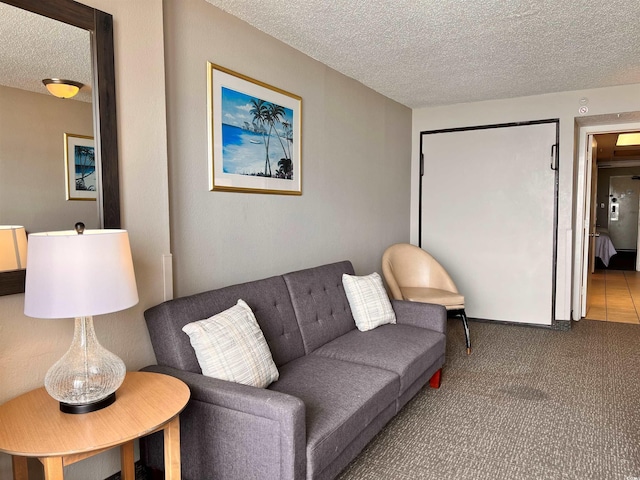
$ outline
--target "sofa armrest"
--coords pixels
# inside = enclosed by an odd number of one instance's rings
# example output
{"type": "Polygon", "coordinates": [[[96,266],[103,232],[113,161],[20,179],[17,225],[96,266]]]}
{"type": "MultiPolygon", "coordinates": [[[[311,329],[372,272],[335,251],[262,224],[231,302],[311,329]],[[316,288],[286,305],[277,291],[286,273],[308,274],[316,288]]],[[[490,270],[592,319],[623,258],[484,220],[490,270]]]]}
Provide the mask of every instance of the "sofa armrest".
{"type": "Polygon", "coordinates": [[[444,306],[433,304],[392,299],[391,302],[396,315],[396,319],[398,324],[412,325],[440,332],[446,334],[447,320],[447,312],[444,306]]]}
{"type": "MultiPolygon", "coordinates": [[[[306,442],[305,405],[299,398],[279,392],[243,385],[165,366],[152,365],[141,370],[170,375],[180,379],[188,385],[191,391],[190,401],[180,417],[182,462],[185,478],[267,478],[295,480],[306,476],[306,442]]],[[[157,455],[149,451],[151,463],[157,463],[157,455]]],[[[158,451],[158,446],[150,443],[151,449],[158,451]]]]}

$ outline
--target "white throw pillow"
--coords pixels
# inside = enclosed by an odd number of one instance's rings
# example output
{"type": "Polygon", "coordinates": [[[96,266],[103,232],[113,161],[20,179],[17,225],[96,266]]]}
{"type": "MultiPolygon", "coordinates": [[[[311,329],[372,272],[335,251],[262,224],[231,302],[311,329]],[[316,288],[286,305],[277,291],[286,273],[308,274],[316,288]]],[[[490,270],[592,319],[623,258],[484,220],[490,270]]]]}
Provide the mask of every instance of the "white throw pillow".
{"type": "Polygon", "coordinates": [[[189,335],[190,341],[204,375],[247,385],[264,388],[279,378],[279,373],[271,355],[268,345],[251,309],[243,300],[238,300],[236,305],[208,319],[198,321],[185,325],[182,330],[189,335]]]}
{"type": "Polygon", "coordinates": [[[366,276],[355,276],[343,274],[342,279],[347,297],[357,328],[361,331],[368,331],[385,324],[396,324],[396,316],[379,274],[376,272],[366,276]]]}

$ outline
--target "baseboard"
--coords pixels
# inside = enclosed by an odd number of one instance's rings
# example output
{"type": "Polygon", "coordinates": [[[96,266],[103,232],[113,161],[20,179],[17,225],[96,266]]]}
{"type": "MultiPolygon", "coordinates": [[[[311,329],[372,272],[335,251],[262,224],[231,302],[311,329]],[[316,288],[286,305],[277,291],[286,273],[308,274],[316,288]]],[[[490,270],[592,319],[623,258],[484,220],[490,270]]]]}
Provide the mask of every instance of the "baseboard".
{"type": "Polygon", "coordinates": [[[467,317],[470,322],[490,323],[508,325],[515,326],[530,327],[547,329],[554,330],[567,331],[571,329],[571,320],[554,320],[552,324],[550,325],[535,324],[531,323],[513,322],[499,320],[495,320],[467,317]]]}
{"type": "MultiPolygon", "coordinates": [[[[139,461],[135,463],[135,480],[148,480],[152,478],[149,473],[148,468],[139,461]]],[[[121,480],[122,478],[121,472],[117,472],[117,473],[105,479],[106,480],[121,480]]]]}

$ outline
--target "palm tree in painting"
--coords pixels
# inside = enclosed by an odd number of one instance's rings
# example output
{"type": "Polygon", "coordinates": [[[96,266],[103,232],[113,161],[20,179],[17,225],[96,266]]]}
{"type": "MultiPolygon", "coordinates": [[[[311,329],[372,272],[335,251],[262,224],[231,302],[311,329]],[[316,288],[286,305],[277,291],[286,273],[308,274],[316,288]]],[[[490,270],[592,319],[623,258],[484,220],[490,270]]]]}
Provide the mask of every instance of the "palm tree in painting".
{"type": "Polygon", "coordinates": [[[252,106],[249,113],[253,116],[253,123],[259,126],[263,137],[263,142],[265,146],[265,166],[264,175],[271,177],[271,167],[269,157],[269,140],[270,136],[264,127],[264,123],[270,124],[270,115],[268,106],[269,104],[263,100],[254,98],[250,102],[252,106]]]}
{"type": "Polygon", "coordinates": [[[270,124],[270,132],[274,131],[279,141],[284,154],[285,158],[290,158],[279,131],[276,126],[276,122],[284,124],[283,119],[284,119],[285,111],[284,107],[271,103],[267,103],[268,116],[268,120],[270,124]]]}
{"type": "MultiPolygon", "coordinates": [[[[254,131],[258,131],[262,134],[265,147],[265,165],[264,176],[272,177],[272,172],[269,154],[270,141],[273,131],[280,143],[285,159],[290,160],[291,158],[290,150],[285,145],[283,138],[290,142],[290,124],[284,120],[285,114],[285,110],[282,106],[254,98],[250,101],[251,105],[250,113],[253,118],[254,131]],[[281,134],[278,130],[277,124],[283,125],[285,131],[281,134]],[[268,130],[264,127],[268,126],[268,130]]],[[[279,170],[277,174],[282,173],[282,164],[279,170]]],[[[290,174],[290,171],[286,173],[290,174]]]]}
{"type": "Polygon", "coordinates": [[[95,172],[95,164],[94,147],[90,146],[84,146],[76,145],[74,150],[75,176],[76,190],[95,190],[94,185],[87,185],[85,179],[95,172]]]}
{"type": "Polygon", "coordinates": [[[278,178],[290,179],[293,178],[293,161],[289,158],[282,158],[278,163],[279,168],[277,174],[278,178]]]}
{"type": "Polygon", "coordinates": [[[291,148],[293,141],[293,132],[291,127],[291,123],[290,123],[286,120],[282,121],[282,123],[284,130],[283,136],[287,141],[287,152],[285,152],[285,156],[290,159],[291,159],[291,148]]]}

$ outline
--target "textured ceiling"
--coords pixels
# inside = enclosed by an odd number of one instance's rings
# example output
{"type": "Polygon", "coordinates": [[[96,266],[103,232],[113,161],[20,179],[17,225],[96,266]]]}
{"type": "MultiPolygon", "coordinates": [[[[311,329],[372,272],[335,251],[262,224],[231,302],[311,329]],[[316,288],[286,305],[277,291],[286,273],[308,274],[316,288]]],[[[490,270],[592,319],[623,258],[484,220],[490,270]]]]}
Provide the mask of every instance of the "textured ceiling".
{"type": "MultiPolygon", "coordinates": [[[[206,0],[314,58],[401,103],[413,108],[636,83],[640,83],[640,0],[634,0],[330,0],[206,0]]],[[[85,31],[58,23],[0,3],[0,84],[44,93],[41,79],[49,77],[62,77],[90,84],[89,34],[85,31]]],[[[78,98],[90,102],[90,87],[85,87],[78,98]]]]}
{"type": "Polygon", "coordinates": [[[640,82],[640,0],[300,0],[206,0],[214,5],[344,74],[357,80],[384,95],[412,108],[629,84],[640,82]]]}
{"type": "Polygon", "coordinates": [[[0,85],[41,93],[48,94],[41,80],[47,78],[61,78],[82,82],[85,86],[75,99],[91,102],[91,70],[90,35],[87,31],[31,13],[0,2],[0,85]]]}

